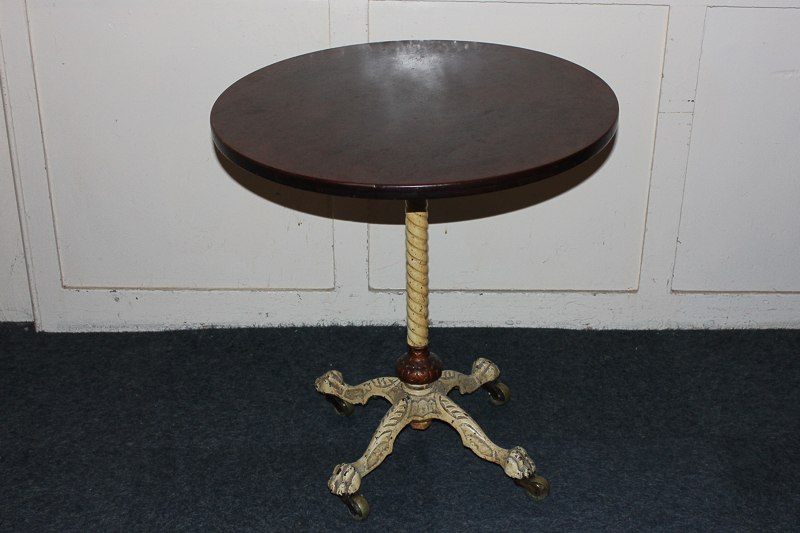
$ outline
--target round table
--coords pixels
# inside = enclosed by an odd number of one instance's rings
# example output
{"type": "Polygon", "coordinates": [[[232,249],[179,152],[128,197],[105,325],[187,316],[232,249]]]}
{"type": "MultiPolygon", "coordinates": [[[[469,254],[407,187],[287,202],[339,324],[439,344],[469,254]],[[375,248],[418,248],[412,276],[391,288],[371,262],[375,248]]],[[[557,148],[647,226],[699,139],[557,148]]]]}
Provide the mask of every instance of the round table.
{"type": "Polygon", "coordinates": [[[355,386],[347,385],[338,371],[330,371],[316,381],[317,391],[324,393],[341,415],[351,414],[354,404],[363,404],[376,395],[393,403],[359,461],[337,465],[328,485],[331,491],[342,498],[356,519],[366,518],[370,508],[359,490],[362,478],[390,455],[396,435],[407,425],[424,430],[435,418],[449,423],[461,434],[463,443],[481,457],[497,463],[534,499],[543,499],[550,491],[546,480],[535,474],[535,466],[523,448],[502,449],[490,441],[474,420],[446,396],[455,387],[464,395],[484,387],[495,404],[507,402],[509,389],[498,381],[499,368],[484,358],[475,362],[470,376],[442,369],[441,361],[428,349],[427,200],[497,191],[548,178],[584,162],[604,148],[617,131],[618,101],[609,86],[595,74],[561,58],[525,49],[486,43],[450,41],[401,41],[364,44],[324,50],[281,61],[247,75],[225,90],[214,105],[210,117],[214,141],[220,152],[241,168],[273,181],[309,191],[352,197],[406,200],[407,314],[408,349],[396,364],[396,377],[375,379],[355,386]]]}

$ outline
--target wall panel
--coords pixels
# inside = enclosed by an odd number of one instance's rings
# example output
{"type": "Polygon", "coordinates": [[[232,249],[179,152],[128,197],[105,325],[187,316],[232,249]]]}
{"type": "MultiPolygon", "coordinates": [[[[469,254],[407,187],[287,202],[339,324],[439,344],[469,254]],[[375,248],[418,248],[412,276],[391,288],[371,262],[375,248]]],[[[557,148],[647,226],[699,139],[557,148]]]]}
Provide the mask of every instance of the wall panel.
{"type": "Polygon", "coordinates": [[[31,39],[63,283],[66,287],[107,288],[333,288],[332,228],[329,199],[276,186],[238,170],[215,154],[211,144],[208,115],[215,98],[234,80],[264,65],[328,45],[328,2],[305,0],[222,2],[79,2],[57,3],[34,0],[28,3],[31,39]]]}
{"type": "MultiPolygon", "coordinates": [[[[434,289],[477,290],[558,290],[625,291],[637,289],[668,15],[666,6],[579,5],[386,1],[370,4],[370,40],[419,39],[451,39],[493,42],[529,48],[566,58],[598,74],[614,89],[620,102],[620,122],[616,140],[600,156],[561,176],[516,190],[475,197],[431,202],[431,284],[434,289]]],[[[375,289],[396,289],[404,287],[402,226],[383,224],[370,226],[370,286],[375,289]]],[[[397,215],[386,222],[402,222],[402,205],[392,207],[397,215]]]]}
{"type": "Polygon", "coordinates": [[[800,13],[800,9],[762,9],[710,8],[707,17],[700,70],[673,286],[675,290],[709,292],[800,291],[800,149],[800,13]]]}

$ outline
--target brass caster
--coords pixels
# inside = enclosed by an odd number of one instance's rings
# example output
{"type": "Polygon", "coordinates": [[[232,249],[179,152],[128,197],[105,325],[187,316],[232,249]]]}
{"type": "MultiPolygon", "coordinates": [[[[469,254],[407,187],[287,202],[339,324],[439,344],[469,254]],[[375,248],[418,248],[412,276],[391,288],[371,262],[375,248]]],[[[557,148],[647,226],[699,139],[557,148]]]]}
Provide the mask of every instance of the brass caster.
{"type": "Polygon", "coordinates": [[[485,384],[481,387],[489,392],[491,402],[495,405],[501,406],[507,403],[510,398],[510,389],[504,384],[498,381],[494,381],[485,384]]]}
{"type": "Polygon", "coordinates": [[[515,479],[514,483],[524,488],[528,498],[534,501],[541,501],[548,497],[550,490],[549,482],[543,477],[536,475],[534,475],[527,478],[519,479],[515,479]]]}
{"type": "Polygon", "coordinates": [[[370,515],[370,508],[366,499],[359,493],[352,494],[345,494],[340,497],[347,507],[351,515],[355,520],[360,521],[364,520],[370,515]]]}
{"type": "Polygon", "coordinates": [[[338,415],[342,417],[346,417],[352,414],[354,410],[354,406],[353,404],[335,396],[334,395],[326,394],[326,399],[333,405],[334,409],[338,415]]]}

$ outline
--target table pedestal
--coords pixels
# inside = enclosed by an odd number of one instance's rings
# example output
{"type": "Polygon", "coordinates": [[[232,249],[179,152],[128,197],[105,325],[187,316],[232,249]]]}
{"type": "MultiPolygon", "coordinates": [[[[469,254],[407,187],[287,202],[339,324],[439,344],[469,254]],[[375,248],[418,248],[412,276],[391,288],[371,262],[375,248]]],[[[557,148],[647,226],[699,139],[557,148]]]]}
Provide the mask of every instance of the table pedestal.
{"type": "Polygon", "coordinates": [[[495,364],[483,357],[474,362],[470,376],[450,370],[442,371],[442,362],[428,349],[428,308],[427,201],[406,201],[407,329],[408,352],[396,362],[396,377],[377,378],[355,386],[346,385],[340,372],[331,370],[316,380],[316,390],[326,395],[341,416],[352,414],[354,404],[366,404],[374,395],[390,401],[392,406],[380,423],[362,457],[355,462],[337,465],[328,483],[330,491],[344,500],[354,518],[361,520],[369,516],[369,506],[359,491],[362,478],[378,466],[392,451],[395,438],[406,425],[419,430],[427,429],[435,418],[448,423],[461,435],[463,444],[481,458],[499,464],[507,475],[524,488],[530,499],[543,500],[549,493],[549,485],[545,479],[535,475],[535,466],[522,446],[505,450],[493,443],[470,416],[446,395],[455,387],[462,395],[471,393],[482,387],[489,391],[491,401],[498,406],[509,400],[509,389],[497,381],[500,371],[495,364]]]}

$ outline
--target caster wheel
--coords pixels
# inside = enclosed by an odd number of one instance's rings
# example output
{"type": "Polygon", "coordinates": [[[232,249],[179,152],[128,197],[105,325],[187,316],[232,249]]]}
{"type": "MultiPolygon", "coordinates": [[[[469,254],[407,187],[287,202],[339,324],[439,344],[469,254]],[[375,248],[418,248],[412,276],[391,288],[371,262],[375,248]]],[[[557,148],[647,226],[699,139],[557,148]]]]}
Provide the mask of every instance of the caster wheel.
{"type": "Polygon", "coordinates": [[[527,478],[515,480],[516,484],[524,488],[525,491],[528,498],[534,501],[541,501],[548,497],[550,490],[549,482],[543,477],[536,475],[534,475],[527,478]]]}
{"type": "Polygon", "coordinates": [[[498,406],[506,404],[510,398],[510,389],[504,384],[497,381],[483,384],[483,388],[489,392],[490,400],[493,404],[498,406]]]}
{"type": "Polygon", "coordinates": [[[342,500],[348,508],[351,515],[355,520],[360,521],[364,520],[370,515],[370,508],[366,499],[359,493],[348,495],[346,494],[341,496],[342,500]]]}
{"type": "Polygon", "coordinates": [[[352,414],[354,410],[354,406],[353,404],[335,396],[331,395],[326,395],[326,399],[333,405],[334,409],[338,415],[342,417],[346,417],[352,414]]]}

